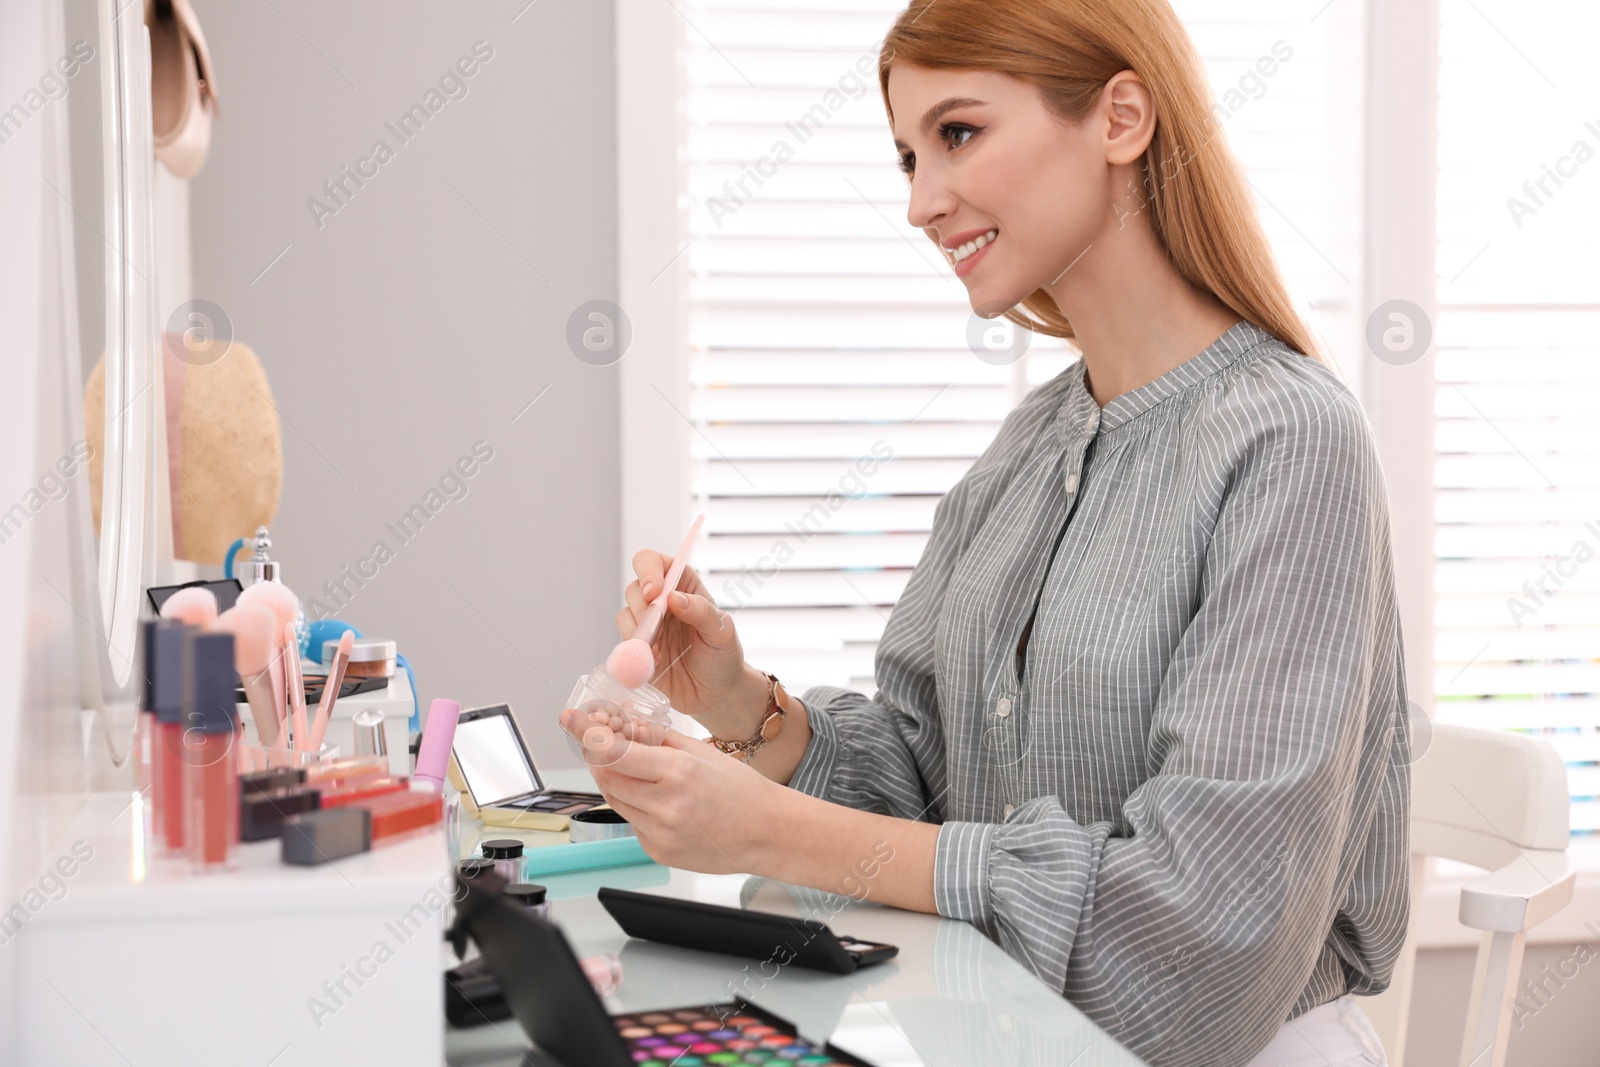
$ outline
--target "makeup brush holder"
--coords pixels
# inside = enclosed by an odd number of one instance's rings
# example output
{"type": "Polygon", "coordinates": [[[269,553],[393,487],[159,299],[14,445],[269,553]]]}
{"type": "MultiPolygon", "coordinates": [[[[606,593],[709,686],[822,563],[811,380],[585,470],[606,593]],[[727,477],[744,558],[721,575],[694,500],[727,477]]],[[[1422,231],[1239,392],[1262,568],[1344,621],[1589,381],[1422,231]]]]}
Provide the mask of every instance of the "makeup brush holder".
{"type": "Polygon", "coordinates": [[[566,706],[575,709],[583,718],[581,722],[585,730],[592,726],[606,727],[628,739],[654,745],[661,743],[670,724],[670,702],[664,693],[647,684],[629,690],[613,678],[602,663],[579,678],[566,706]]]}

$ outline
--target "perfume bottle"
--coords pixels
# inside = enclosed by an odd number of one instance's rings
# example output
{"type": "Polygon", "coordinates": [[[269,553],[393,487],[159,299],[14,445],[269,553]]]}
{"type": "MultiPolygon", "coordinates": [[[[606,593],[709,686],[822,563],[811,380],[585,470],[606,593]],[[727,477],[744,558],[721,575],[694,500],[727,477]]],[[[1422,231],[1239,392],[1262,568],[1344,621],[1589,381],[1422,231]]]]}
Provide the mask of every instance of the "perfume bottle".
{"type": "MultiPolygon", "coordinates": [[[[261,524],[251,542],[254,548],[254,554],[243,563],[239,581],[246,587],[264,581],[282,582],[281,564],[267,556],[267,550],[273,546],[267,526],[261,524]]],[[[295,634],[301,657],[306,659],[310,654],[310,639],[309,622],[302,607],[295,617],[295,634]]]]}

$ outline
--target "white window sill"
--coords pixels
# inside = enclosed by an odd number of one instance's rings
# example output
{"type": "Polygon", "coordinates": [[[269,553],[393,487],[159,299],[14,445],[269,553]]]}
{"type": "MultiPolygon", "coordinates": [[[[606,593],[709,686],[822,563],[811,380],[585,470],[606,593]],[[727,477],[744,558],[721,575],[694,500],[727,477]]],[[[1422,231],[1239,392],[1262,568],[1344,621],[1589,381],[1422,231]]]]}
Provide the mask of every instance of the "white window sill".
{"type": "MultiPolygon", "coordinates": [[[[1477,948],[1482,933],[1462,925],[1458,918],[1461,887],[1485,873],[1473,866],[1429,856],[1424,869],[1423,886],[1414,922],[1418,923],[1417,943],[1420,949],[1477,948]]],[[[1529,931],[1527,944],[1573,944],[1593,941],[1597,934],[1583,925],[1600,919],[1600,837],[1574,838],[1569,851],[1579,870],[1572,902],[1559,913],[1529,931]]]]}

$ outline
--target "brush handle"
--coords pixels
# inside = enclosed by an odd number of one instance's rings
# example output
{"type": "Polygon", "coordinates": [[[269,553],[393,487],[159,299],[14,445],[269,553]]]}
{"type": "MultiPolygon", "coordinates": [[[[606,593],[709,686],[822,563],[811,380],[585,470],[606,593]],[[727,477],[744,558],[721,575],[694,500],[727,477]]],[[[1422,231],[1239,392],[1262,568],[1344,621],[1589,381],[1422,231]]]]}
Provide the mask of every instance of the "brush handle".
{"type": "Polygon", "coordinates": [[[641,617],[632,637],[648,643],[652,642],[666,611],[668,595],[675,590],[688,563],[705,517],[703,513],[696,516],[679,550],[667,572],[661,592],[652,600],[641,617]]]}
{"type": "Polygon", "coordinates": [[[303,677],[300,669],[298,641],[293,622],[284,624],[284,659],[286,679],[290,692],[290,704],[293,710],[293,744],[296,749],[307,750],[309,739],[303,677]]]}
{"type": "Polygon", "coordinates": [[[280,725],[273,705],[273,689],[269,669],[258,673],[242,677],[241,681],[256,724],[258,739],[263,747],[273,747],[278,739],[280,725]]]}
{"type": "Polygon", "coordinates": [[[342,684],[349,659],[349,653],[342,643],[335,654],[325,681],[318,711],[311,729],[310,738],[310,746],[313,751],[318,751],[322,746],[337,696],[342,684]]]}
{"type": "Polygon", "coordinates": [[[269,683],[272,690],[271,698],[274,724],[271,730],[275,737],[270,746],[279,749],[286,749],[288,740],[285,725],[287,689],[281,648],[275,649],[273,657],[268,666],[269,683]]]}
{"type": "Polygon", "coordinates": [[[639,640],[647,644],[652,643],[666,612],[666,603],[664,597],[652,602],[641,617],[630,640],[639,640]]]}

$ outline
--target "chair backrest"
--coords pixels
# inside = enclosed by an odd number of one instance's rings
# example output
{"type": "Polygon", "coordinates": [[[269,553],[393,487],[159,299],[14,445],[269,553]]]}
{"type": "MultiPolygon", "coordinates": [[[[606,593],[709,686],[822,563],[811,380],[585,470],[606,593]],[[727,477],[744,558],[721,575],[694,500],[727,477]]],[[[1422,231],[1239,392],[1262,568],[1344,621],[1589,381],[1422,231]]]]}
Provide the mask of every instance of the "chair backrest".
{"type": "MultiPolygon", "coordinates": [[[[1570,799],[1565,766],[1554,747],[1543,739],[1501,731],[1433,723],[1430,737],[1413,736],[1413,752],[1420,752],[1413,767],[1410,828],[1412,853],[1411,924],[1388,990],[1363,1002],[1363,1009],[1385,1045],[1390,1067],[1402,1067],[1414,971],[1423,856],[1434,855],[1497,872],[1534,853],[1565,852],[1570,840],[1570,799]]],[[[1521,936],[1516,939],[1509,980],[1514,984],[1521,957],[1521,936]]],[[[1485,976],[1479,975],[1473,993],[1475,1003],[1482,998],[1485,976]]],[[[1469,1008],[1469,1027],[1482,1013],[1481,1005],[1469,1008]]],[[[1480,952],[1479,970],[1483,971],[1488,941],[1480,952]]]]}
{"type": "Polygon", "coordinates": [[[1570,842],[1570,805],[1565,766],[1555,748],[1543,739],[1501,731],[1442,724],[1432,725],[1432,736],[1412,770],[1412,853],[1440,856],[1495,871],[1516,859],[1520,849],[1565,850],[1570,842]]]}

